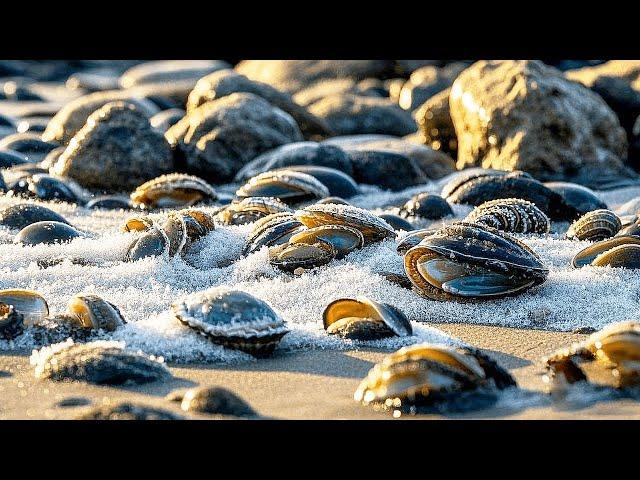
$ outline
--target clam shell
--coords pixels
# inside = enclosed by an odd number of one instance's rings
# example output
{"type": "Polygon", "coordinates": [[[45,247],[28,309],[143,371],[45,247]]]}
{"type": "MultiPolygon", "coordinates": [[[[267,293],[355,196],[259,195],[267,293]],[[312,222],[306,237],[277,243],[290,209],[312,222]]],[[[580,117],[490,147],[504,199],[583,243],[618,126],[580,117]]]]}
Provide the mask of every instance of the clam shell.
{"type": "Polygon", "coordinates": [[[155,224],[143,234],[134,240],[127,251],[125,255],[124,261],[131,262],[139,260],[148,257],[161,256],[169,252],[170,241],[166,233],[155,224]]]}
{"type": "Polygon", "coordinates": [[[344,225],[358,230],[363,234],[366,245],[389,238],[395,238],[396,234],[394,230],[389,224],[379,217],[363,209],[347,205],[329,204],[316,205],[316,204],[295,212],[295,216],[307,227],[312,228],[324,225],[344,225]]]}
{"type": "Polygon", "coordinates": [[[312,245],[318,242],[326,242],[331,244],[335,251],[335,258],[340,259],[357,249],[361,248],[364,244],[364,237],[359,230],[343,225],[324,225],[309,229],[305,229],[293,234],[289,240],[288,244],[308,244],[312,245]]]}
{"type": "Polygon", "coordinates": [[[257,221],[245,244],[242,254],[247,255],[259,250],[264,246],[274,246],[283,244],[288,242],[292,235],[305,228],[302,223],[295,219],[294,214],[283,212],[269,215],[257,221]]]}
{"type": "Polygon", "coordinates": [[[170,173],[172,174],[163,175],[146,182],[141,185],[131,194],[130,198],[134,205],[149,208],[169,208],[190,206],[201,201],[210,200],[215,200],[217,195],[213,187],[204,180],[196,176],[179,173],[170,173]]]}
{"type": "Polygon", "coordinates": [[[612,237],[618,233],[622,227],[622,223],[620,219],[614,212],[604,209],[600,209],[587,213],[571,224],[566,233],[566,237],[570,239],[597,241],[612,237]]]}
{"type": "Polygon", "coordinates": [[[640,245],[640,237],[634,236],[617,236],[597,242],[583,249],[574,256],[572,260],[572,267],[579,268],[592,263],[598,256],[615,247],[627,244],[636,245],[640,245]]]}
{"type": "Polygon", "coordinates": [[[311,244],[297,243],[289,243],[269,248],[269,258],[272,265],[286,272],[293,273],[300,268],[305,269],[313,269],[327,264],[336,258],[336,251],[331,243],[318,239],[315,243],[311,244]]]}
{"type": "Polygon", "coordinates": [[[226,225],[237,225],[249,223],[256,221],[268,215],[279,213],[293,213],[293,210],[284,203],[274,198],[266,197],[250,197],[244,199],[239,202],[230,204],[218,213],[217,217],[218,221],[226,225]]]}
{"type": "Polygon", "coordinates": [[[287,169],[265,172],[254,177],[236,191],[236,196],[240,198],[249,197],[269,197],[276,198],[287,203],[295,203],[307,200],[324,198],[330,195],[328,188],[318,180],[311,175],[287,169]]]}
{"type": "Polygon", "coordinates": [[[76,295],[69,301],[68,308],[68,312],[76,321],[79,326],[90,329],[97,330],[101,329],[110,332],[127,323],[117,307],[96,295],[76,295]]]}
{"type": "Polygon", "coordinates": [[[627,243],[625,244],[619,245],[607,250],[596,257],[590,264],[594,266],[607,266],[617,268],[640,269],[640,245],[627,243]]]}
{"type": "Polygon", "coordinates": [[[218,287],[189,295],[181,300],[174,302],[171,306],[171,311],[177,320],[208,338],[213,342],[229,348],[241,350],[256,356],[261,356],[271,354],[283,336],[289,331],[280,316],[265,302],[243,291],[228,289],[224,287],[218,287]]]}

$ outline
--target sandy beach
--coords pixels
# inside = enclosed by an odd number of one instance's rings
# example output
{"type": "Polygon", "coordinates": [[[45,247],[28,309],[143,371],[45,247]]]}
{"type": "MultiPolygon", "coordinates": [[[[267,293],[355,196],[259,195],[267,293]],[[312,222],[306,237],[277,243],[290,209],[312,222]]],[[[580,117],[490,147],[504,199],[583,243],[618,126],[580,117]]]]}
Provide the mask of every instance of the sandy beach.
{"type": "MultiPolygon", "coordinates": [[[[174,379],[168,382],[120,388],[94,386],[81,383],[60,383],[36,380],[26,352],[3,352],[0,356],[0,419],[71,419],[93,407],[127,401],[170,410],[187,418],[221,419],[217,416],[184,414],[178,405],[165,399],[167,393],[178,389],[217,385],[227,387],[242,396],[266,419],[394,419],[389,412],[378,412],[353,402],[352,395],[360,380],[387,352],[380,350],[364,349],[357,351],[310,351],[279,356],[257,362],[234,366],[214,365],[169,365],[174,379]],[[58,403],[69,400],[76,405],[64,407],[58,403]]],[[[494,407],[462,414],[403,416],[403,419],[475,418],[482,419],[640,419],[640,404],[630,399],[610,401],[600,397],[582,396],[579,401],[554,401],[544,391],[538,359],[556,348],[581,339],[586,335],[475,325],[440,324],[435,326],[454,336],[478,346],[513,373],[521,389],[519,393],[509,392],[494,407]]]]}

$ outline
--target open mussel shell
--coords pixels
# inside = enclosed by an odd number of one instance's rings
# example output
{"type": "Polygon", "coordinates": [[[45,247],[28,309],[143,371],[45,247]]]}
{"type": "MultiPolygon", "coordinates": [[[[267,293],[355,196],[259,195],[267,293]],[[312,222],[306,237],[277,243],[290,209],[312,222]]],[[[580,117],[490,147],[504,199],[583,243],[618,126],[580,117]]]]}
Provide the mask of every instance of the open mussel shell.
{"type": "Polygon", "coordinates": [[[426,237],[433,234],[439,230],[436,228],[426,228],[412,231],[398,242],[396,249],[399,254],[404,255],[407,251],[416,246],[426,237]]]}
{"type": "Polygon", "coordinates": [[[0,302],[0,339],[7,340],[12,340],[23,332],[24,328],[24,320],[22,315],[16,311],[13,305],[0,302]]]}
{"type": "Polygon", "coordinates": [[[265,172],[254,177],[236,191],[236,196],[240,198],[253,197],[269,197],[276,198],[288,204],[294,204],[309,200],[320,199],[330,196],[328,188],[322,183],[311,175],[291,170],[280,170],[265,172]]]}
{"type": "Polygon", "coordinates": [[[13,306],[15,312],[22,316],[25,325],[32,325],[37,324],[49,316],[49,308],[45,299],[38,293],[34,291],[22,289],[6,289],[0,291],[0,302],[7,305],[13,306]]]}
{"type": "Polygon", "coordinates": [[[393,228],[386,222],[378,216],[373,214],[366,210],[356,207],[344,205],[332,204],[314,204],[295,212],[296,218],[306,226],[310,228],[326,225],[344,225],[358,230],[364,235],[365,246],[388,238],[395,238],[396,234],[393,228]]]}
{"type": "Polygon", "coordinates": [[[101,329],[110,332],[127,323],[120,311],[116,306],[96,295],[76,295],[69,301],[66,314],[62,318],[82,328],[86,329],[97,330],[101,329]]]}
{"type": "Polygon", "coordinates": [[[336,334],[344,338],[360,340],[371,340],[394,336],[407,336],[412,335],[413,331],[410,323],[404,314],[394,307],[388,304],[376,302],[365,297],[359,297],[355,299],[346,298],[335,300],[326,307],[323,313],[323,324],[326,331],[330,334],[336,334]]]}
{"type": "Polygon", "coordinates": [[[259,250],[264,246],[274,246],[287,243],[292,235],[306,228],[291,213],[283,212],[266,216],[256,222],[253,229],[244,246],[242,254],[247,255],[259,250]]]}
{"type": "Polygon", "coordinates": [[[385,408],[398,408],[407,406],[432,404],[441,401],[454,400],[456,395],[483,387],[502,389],[517,385],[512,377],[495,362],[476,350],[423,343],[405,347],[389,355],[373,367],[359,385],[354,395],[354,399],[365,404],[374,403],[382,404],[385,408]]]}
{"type": "Polygon", "coordinates": [[[239,225],[254,222],[269,215],[280,213],[293,213],[293,211],[289,206],[277,199],[268,197],[249,197],[240,201],[229,204],[217,214],[217,220],[221,223],[227,225],[239,225]]]}
{"type": "Polygon", "coordinates": [[[327,264],[336,258],[336,251],[332,244],[325,241],[319,240],[312,244],[300,243],[289,243],[276,246],[269,248],[269,260],[272,265],[286,272],[294,273],[300,269],[313,269],[327,264]]]}
{"type": "Polygon", "coordinates": [[[182,323],[208,338],[213,342],[229,348],[240,350],[256,356],[262,356],[271,354],[284,335],[289,331],[281,317],[265,302],[243,291],[228,289],[224,287],[217,287],[206,291],[194,293],[172,304],[171,309],[172,314],[182,323]]]}
{"type": "Polygon", "coordinates": [[[416,246],[410,249],[404,256],[405,272],[420,293],[436,300],[445,300],[469,298],[482,299],[492,298],[520,293],[545,281],[549,271],[542,263],[540,259],[528,246],[511,236],[491,228],[473,224],[459,223],[447,226],[426,237],[416,246]]]}
{"type": "Polygon", "coordinates": [[[133,204],[145,208],[166,208],[187,207],[203,201],[215,200],[217,195],[213,187],[204,180],[196,176],[179,173],[172,173],[155,178],[137,187],[130,197],[133,204]]]}
{"type": "MultiPolygon", "coordinates": [[[[572,262],[573,267],[578,268],[591,264],[599,256],[614,248],[624,245],[635,245],[640,246],[640,237],[634,236],[617,236],[600,241],[588,246],[579,252],[573,257],[572,262]]],[[[610,259],[615,258],[614,254],[614,257],[604,257],[610,259]]],[[[621,255],[621,253],[617,253],[616,255],[621,255]]]]}
{"type": "Polygon", "coordinates": [[[586,240],[591,241],[598,241],[615,236],[622,229],[622,223],[620,219],[614,212],[604,209],[599,209],[587,213],[571,224],[566,233],[566,237],[570,239],[586,240]]]}
{"type": "Polygon", "coordinates": [[[65,243],[84,236],[84,234],[73,227],[65,223],[54,221],[40,221],[27,226],[18,232],[14,238],[14,243],[18,243],[26,245],[50,244],[59,243],[65,243]]]}
{"type": "Polygon", "coordinates": [[[292,235],[289,240],[289,244],[308,244],[312,245],[318,242],[325,242],[331,244],[335,252],[335,258],[340,259],[355,250],[361,248],[364,244],[364,237],[359,230],[343,225],[324,225],[322,226],[302,230],[292,235]]]}

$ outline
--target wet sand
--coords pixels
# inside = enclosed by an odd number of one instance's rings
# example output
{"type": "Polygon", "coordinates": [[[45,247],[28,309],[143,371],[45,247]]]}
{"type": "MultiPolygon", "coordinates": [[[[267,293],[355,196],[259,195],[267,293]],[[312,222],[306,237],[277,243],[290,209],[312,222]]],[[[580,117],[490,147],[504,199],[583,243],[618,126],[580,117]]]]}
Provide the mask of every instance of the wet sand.
{"type": "MultiPolygon", "coordinates": [[[[240,394],[265,417],[279,419],[393,419],[389,412],[378,412],[355,403],[351,397],[360,380],[387,352],[363,349],[358,351],[310,351],[239,365],[169,365],[175,379],[168,382],[121,388],[92,386],[81,383],[59,383],[35,380],[28,352],[0,353],[0,419],[70,419],[94,406],[130,401],[167,409],[184,415],[177,404],[164,399],[165,395],[174,390],[202,385],[222,385],[240,394]],[[59,402],[69,399],[74,406],[58,406],[59,402]]],[[[471,325],[435,324],[441,329],[482,349],[511,371],[521,388],[516,399],[504,399],[493,407],[464,414],[402,416],[411,419],[462,418],[546,419],[619,419],[640,418],[640,402],[631,399],[609,401],[601,400],[576,403],[555,402],[545,394],[538,359],[556,348],[586,337],[578,334],[471,325]]]]}

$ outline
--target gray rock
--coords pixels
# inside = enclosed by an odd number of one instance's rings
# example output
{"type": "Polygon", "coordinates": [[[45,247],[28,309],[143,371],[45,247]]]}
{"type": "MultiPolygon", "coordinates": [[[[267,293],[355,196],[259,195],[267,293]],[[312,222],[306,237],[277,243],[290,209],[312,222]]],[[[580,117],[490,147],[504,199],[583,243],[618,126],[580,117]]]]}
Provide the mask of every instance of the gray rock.
{"type": "Polygon", "coordinates": [[[412,73],[409,79],[403,86],[399,94],[398,102],[401,107],[406,110],[413,111],[433,96],[450,87],[458,76],[468,65],[461,62],[448,64],[446,67],[439,68],[435,66],[428,66],[418,69],[412,73]]]}
{"type": "Polygon", "coordinates": [[[85,126],[74,136],[72,141],[50,169],[52,174],[73,178],[84,187],[108,190],[131,190],[146,181],[173,170],[173,157],[170,146],[160,131],[151,127],[147,116],[134,104],[127,102],[113,102],[105,105],[90,116],[85,126]]]}
{"type": "Polygon", "coordinates": [[[457,158],[457,137],[455,129],[450,113],[449,97],[451,89],[448,88],[432,97],[414,111],[414,118],[418,125],[421,139],[421,143],[425,144],[436,150],[442,151],[455,159],[457,158]]]}
{"type": "Polygon", "coordinates": [[[455,171],[455,161],[447,155],[424,145],[417,144],[398,137],[378,135],[352,135],[354,136],[335,137],[324,142],[326,144],[339,146],[349,153],[356,151],[373,151],[395,153],[410,158],[423,174],[420,178],[438,179],[455,171]]]}
{"type": "Polygon", "coordinates": [[[42,135],[42,139],[48,141],[56,141],[63,144],[67,144],[71,139],[85,124],[89,116],[109,102],[126,100],[127,101],[136,104],[140,111],[150,118],[159,111],[157,107],[147,99],[131,97],[126,91],[103,91],[86,95],[73,100],[60,109],[51,120],[42,135]]]}
{"type": "Polygon", "coordinates": [[[391,60],[245,60],[236,65],[236,70],[253,80],[262,81],[289,93],[295,93],[317,82],[340,78],[350,78],[356,80],[360,80],[371,77],[378,78],[385,78],[391,76],[395,71],[395,62],[391,60]]]}
{"type": "MultiPolygon", "coordinates": [[[[365,79],[360,81],[349,78],[342,78],[323,81],[314,84],[297,92],[292,98],[299,104],[308,107],[328,96],[339,94],[351,94],[361,96],[368,96],[380,98],[388,97],[389,91],[384,82],[374,78],[365,79]]],[[[404,84],[404,79],[400,79],[401,83],[404,84]]]]}
{"type": "Polygon", "coordinates": [[[155,421],[162,420],[180,420],[185,418],[167,410],[128,402],[123,402],[112,406],[102,406],[94,408],[82,413],[75,417],[78,420],[101,420],[99,421],[112,420],[120,421],[127,420],[132,420],[136,421],[151,420],[155,421]]]}
{"type": "Polygon", "coordinates": [[[353,175],[353,170],[350,157],[345,151],[338,147],[331,145],[321,144],[313,142],[301,142],[288,144],[262,154],[257,157],[242,168],[235,177],[235,181],[244,181],[261,173],[271,170],[293,166],[310,165],[328,167],[339,170],[349,175],[353,175]]]}
{"type": "Polygon", "coordinates": [[[349,151],[351,157],[354,171],[354,179],[358,182],[377,186],[383,189],[398,191],[413,186],[427,183],[429,180],[420,167],[413,159],[404,155],[388,151],[358,150],[349,151]]]}
{"type": "Polygon", "coordinates": [[[198,79],[206,75],[215,71],[232,67],[227,62],[216,60],[162,60],[158,61],[150,61],[132,67],[122,74],[120,78],[120,84],[122,88],[128,88],[137,85],[157,83],[171,83],[176,81],[189,80],[194,86],[198,79]]]}
{"type": "Polygon", "coordinates": [[[188,97],[187,109],[188,113],[206,102],[224,97],[234,93],[244,92],[253,94],[263,98],[273,105],[288,113],[295,119],[306,138],[322,138],[331,134],[329,127],[324,121],[311,114],[307,109],[296,103],[289,94],[280,91],[270,85],[258,81],[250,80],[245,76],[230,69],[215,72],[200,79],[188,97]]]}
{"type": "Polygon", "coordinates": [[[222,98],[205,103],[192,111],[168,130],[165,135],[171,144],[176,146],[182,154],[185,168],[190,172],[212,183],[223,183],[231,180],[236,173],[247,163],[262,153],[288,143],[302,141],[303,137],[294,119],[288,114],[260,97],[250,93],[234,93],[222,98]]]}
{"type": "Polygon", "coordinates": [[[338,135],[369,134],[384,134],[400,136],[406,135],[416,131],[417,127],[410,113],[402,109],[390,99],[360,96],[349,94],[330,95],[311,105],[309,109],[312,113],[326,121],[331,129],[338,135]]]}
{"type": "Polygon", "coordinates": [[[461,73],[452,86],[450,97],[451,115],[458,138],[458,169],[473,166],[511,170],[523,170],[542,180],[568,180],[594,187],[614,184],[622,179],[638,176],[623,164],[627,151],[627,138],[615,114],[599,96],[580,84],[567,80],[561,72],[538,61],[510,61],[479,61],[461,73]]]}

